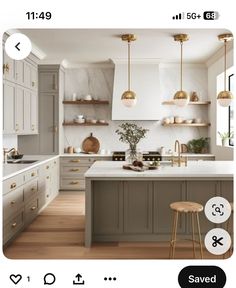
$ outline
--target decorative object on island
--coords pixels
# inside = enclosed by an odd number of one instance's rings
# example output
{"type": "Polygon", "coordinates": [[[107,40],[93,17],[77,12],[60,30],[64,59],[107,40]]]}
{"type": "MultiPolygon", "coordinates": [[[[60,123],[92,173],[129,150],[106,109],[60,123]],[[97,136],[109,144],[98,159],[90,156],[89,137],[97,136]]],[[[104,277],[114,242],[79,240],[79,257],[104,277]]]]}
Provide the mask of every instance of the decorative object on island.
{"type": "Polygon", "coordinates": [[[192,102],[198,102],[199,100],[199,98],[196,92],[194,90],[191,95],[190,100],[192,102]]]}
{"type": "Polygon", "coordinates": [[[226,141],[232,139],[234,136],[233,132],[228,132],[222,133],[218,131],[218,135],[220,136],[221,140],[222,146],[226,146],[226,141]]]}
{"type": "Polygon", "coordinates": [[[220,106],[227,107],[231,104],[233,98],[233,94],[229,91],[226,90],[226,71],[227,67],[226,58],[226,50],[227,42],[232,40],[233,39],[233,35],[231,34],[221,34],[217,36],[220,41],[224,41],[224,91],[222,91],[218,94],[217,99],[220,106]]]}
{"type": "Polygon", "coordinates": [[[130,77],[131,79],[130,73],[131,75],[130,68],[130,47],[131,41],[135,41],[136,40],[136,36],[133,34],[125,34],[121,36],[121,38],[123,41],[127,41],[128,45],[128,90],[123,93],[121,99],[123,104],[127,107],[131,107],[135,105],[136,105],[137,100],[135,92],[131,91],[130,86],[130,77]]]}
{"type": "Polygon", "coordinates": [[[99,140],[97,138],[93,137],[93,133],[90,133],[90,136],[85,139],[82,144],[82,148],[85,153],[96,153],[94,154],[98,153],[100,146],[99,140]]]}
{"type": "Polygon", "coordinates": [[[138,160],[138,161],[142,160],[142,155],[141,153],[137,151],[137,145],[141,139],[145,137],[145,136],[148,131],[148,129],[143,129],[142,127],[138,127],[136,124],[132,123],[122,123],[122,124],[118,126],[122,129],[117,129],[115,132],[120,136],[119,140],[122,142],[127,143],[129,144],[129,148],[126,152],[126,161],[129,163],[133,163],[133,161],[138,160]]]}
{"type": "Polygon", "coordinates": [[[198,139],[192,139],[192,140],[188,142],[187,146],[189,151],[195,153],[206,153],[208,152],[209,144],[209,138],[207,137],[202,137],[198,139]]]}
{"type": "Polygon", "coordinates": [[[189,97],[187,93],[188,92],[183,91],[182,86],[183,67],[183,42],[189,40],[189,36],[186,34],[176,34],[178,35],[174,35],[174,40],[180,42],[181,48],[181,53],[180,70],[180,90],[176,92],[173,99],[175,104],[176,105],[182,107],[187,105],[189,101],[189,97]]]}

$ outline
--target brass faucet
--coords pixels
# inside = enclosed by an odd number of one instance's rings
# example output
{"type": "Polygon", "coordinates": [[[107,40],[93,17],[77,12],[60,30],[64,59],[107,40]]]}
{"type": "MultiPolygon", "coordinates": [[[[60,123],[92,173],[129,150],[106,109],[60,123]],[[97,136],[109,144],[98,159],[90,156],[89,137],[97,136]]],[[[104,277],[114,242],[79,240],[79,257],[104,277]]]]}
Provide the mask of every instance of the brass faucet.
{"type": "Polygon", "coordinates": [[[10,152],[14,152],[14,155],[17,155],[18,153],[18,151],[14,148],[9,149],[11,150],[7,150],[7,148],[3,148],[3,163],[6,163],[7,157],[7,156],[10,152]]]}
{"type": "Polygon", "coordinates": [[[181,151],[180,147],[181,149],[180,143],[177,139],[175,142],[175,147],[174,151],[177,152],[178,152],[177,160],[175,156],[172,156],[172,165],[173,167],[175,162],[176,163],[178,164],[178,167],[180,167],[182,162],[186,165],[184,166],[187,166],[187,157],[181,157],[181,151]]]}

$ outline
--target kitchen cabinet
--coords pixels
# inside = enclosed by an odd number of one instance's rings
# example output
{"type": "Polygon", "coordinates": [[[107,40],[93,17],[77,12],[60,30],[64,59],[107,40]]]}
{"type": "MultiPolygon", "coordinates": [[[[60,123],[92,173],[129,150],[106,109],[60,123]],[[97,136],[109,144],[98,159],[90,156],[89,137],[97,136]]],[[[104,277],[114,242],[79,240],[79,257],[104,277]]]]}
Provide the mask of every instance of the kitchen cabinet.
{"type": "MultiPolygon", "coordinates": [[[[144,181],[140,182],[136,181],[131,181],[127,182],[124,182],[124,233],[130,234],[137,233],[152,233],[152,217],[153,209],[152,202],[153,204],[152,187],[152,183],[148,181],[144,181]]],[[[110,202],[105,202],[108,203],[110,202]]]]}
{"type": "Polygon", "coordinates": [[[16,83],[19,85],[24,86],[24,61],[15,61],[16,72],[15,76],[16,74],[15,79],[16,77],[16,83]]]}
{"type": "MultiPolygon", "coordinates": [[[[170,204],[174,202],[183,201],[186,199],[186,185],[185,181],[154,181],[154,197],[153,202],[154,208],[153,212],[154,218],[153,217],[154,225],[154,233],[158,233],[159,235],[163,234],[164,235],[170,235],[172,227],[171,227],[170,223],[172,223],[173,215],[170,209],[170,204]]],[[[186,218],[182,212],[179,216],[178,227],[178,233],[184,233],[186,228],[186,218]]]]}
{"type": "Polygon", "coordinates": [[[4,48],[3,53],[3,79],[6,80],[13,82],[15,82],[15,61],[7,55],[4,48]]]}
{"type": "Polygon", "coordinates": [[[30,89],[31,87],[31,67],[30,63],[29,63],[26,61],[24,61],[24,85],[25,87],[30,89]]]}
{"type": "Polygon", "coordinates": [[[6,134],[12,134],[16,133],[15,128],[15,103],[16,87],[14,83],[7,81],[3,81],[3,133],[6,134]]]}
{"type": "Polygon", "coordinates": [[[96,188],[94,192],[93,204],[94,214],[93,222],[94,222],[93,232],[96,234],[120,234],[123,230],[123,203],[122,205],[123,199],[123,188],[121,184],[117,181],[107,181],[104,183],[100,183],[99,180],[96,184],[96,188]],[[109,205],[106,204],[109,203],[109,205]]]}
{"type": "Polygon", "coordinates": [[[24,89],[20,86],[16,86],[15,103],[14,107],[15,119],[15,131],[17,134],[22,133],[25,129],[25,125],[26,123],[24,114],[26,113],[25,109],[24,94],[24,89]]]}

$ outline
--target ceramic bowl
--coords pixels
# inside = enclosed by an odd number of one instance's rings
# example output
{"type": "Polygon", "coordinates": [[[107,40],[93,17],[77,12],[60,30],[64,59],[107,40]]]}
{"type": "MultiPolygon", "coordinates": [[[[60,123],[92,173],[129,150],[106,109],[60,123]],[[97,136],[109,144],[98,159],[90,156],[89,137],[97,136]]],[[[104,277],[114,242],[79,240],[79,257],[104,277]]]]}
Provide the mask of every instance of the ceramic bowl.
{"type": "Polygon", "coordinates": [[[106,121],[102,119],[98,120],[99,123],[106,123],[106,121]]]}
{"type": "Polygon", "coordinates": [[[184,121],[186,124],[191,124],[193,121],[193,119],[188,119],[184,121]]]}
{"type": "Polygon", "coordinates": [[[176,124],[180,124],[183,123],[183,119],[181,117],[177,116],[175,118],[174,116],[174,121],[176,124]]]}
{"type": "Polygon", "coordinates": [[[97,121],[96,119],[92,119],[91,122],[92,123],[94,124],[98,122],[97,121]]]}
{"type": "Polygon", "coordinates": [[[194,123],[198,123],[196,124],[202,123],[202,119],[200,118],[195,118],[194,121],[194,123]]]}
{"type": "Polygon", "coordinates": [[[80,123],[79,124],[85,123],[85,119],[81,118],[77,119],[74,119],[75,124],[76,123],[80,123]]]}
{"type": "Polygon", "coordinates": [[[168,118],[164,118],[163,121],[164,124],[169,124],[170,123],[170,119],[168,118]]]}

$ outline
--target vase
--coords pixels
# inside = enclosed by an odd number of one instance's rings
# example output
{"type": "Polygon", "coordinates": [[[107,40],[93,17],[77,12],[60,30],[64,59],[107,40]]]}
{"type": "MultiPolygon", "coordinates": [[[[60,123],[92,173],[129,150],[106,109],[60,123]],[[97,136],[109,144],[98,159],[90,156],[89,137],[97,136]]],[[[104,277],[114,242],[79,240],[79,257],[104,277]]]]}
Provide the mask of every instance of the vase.
{"type": "Polygon", "coordinates": [[[221,139],[222,145],[222,146],[226,146],[226,140],[228,139],[221,139]]]}
{"type": "Polygon", "coordinates": [[[135,160],[140,161],[142,161],[142,153],[137,149],[136,145],[130,145],[129,149],[126,152],[125,156],[126,162],[129,162],[127,163],[132,164],[135,160]]]}

